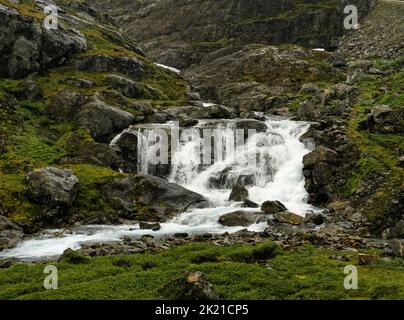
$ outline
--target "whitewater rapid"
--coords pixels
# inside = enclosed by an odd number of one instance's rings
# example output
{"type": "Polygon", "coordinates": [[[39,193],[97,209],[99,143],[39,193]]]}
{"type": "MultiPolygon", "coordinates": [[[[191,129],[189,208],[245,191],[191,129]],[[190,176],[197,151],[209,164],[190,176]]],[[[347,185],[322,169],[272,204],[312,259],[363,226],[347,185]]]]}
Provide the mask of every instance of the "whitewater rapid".
{"type": "MultiPolygon", "coordinates": [[[[70,230],[47,230],[32,238],[24,240],[13,249],[0,252],[0,258],[6,258],[13,257],[25,260],[33,260],[56,257],[64,252],[67,248],[78,249],[84,244],[119,242],[125,237],[138,238],[144,235],[151,234],[156,237],[162,237],[176,233],[200,234],[209,233],[233,233],[245,228],[241,227],[224,227],[218,223],[220,216],[240,209],[241,203],[233,202],[228,200],[233,185],[242,179],[248,180],[247,187],[249,194],[249,199],[259,205],[268,200],[279,200],[292,212],[303,215],[316,209],[307,204],[308,196],[304,186],[303,165],[303,157],[312,151],[313,146],[302,143],[299,139],[309,128],[310,124],[284,119],[269,119],[265,122],[269,128],[266,133],[259,133],[251,139],[246,142],[247,148],[236,148],[234,152],[225,155],[218,161],[208,166],[202,166],[198,163],[197,144],[195,140],[182,144],[178,153],[172,157],[171,172],[168,179],[204,196],[214,204],[213,208],[195,209],[184,213],[165,223],[162,222],[160,231],[141,230],[138,224],[112,226],[102,225],[81,226],[70,230]],[[252,149],[256,154],[256,163],[252,166],[249,161],[252,149]],[[256,149],[247,146],[253,143],[257,145],[256,149]],[[181,160],[187,159],[186,164],[181,160]]],[[[232,135],[232,120],[229,119],[223,139],[223,143],[230,142],[232,135]]],[[[266,223],[252,225],[248,229],[252,231],[262,231],[267,227],[266,223]]],[[[147,173],[148,167],[146,163],[140,167],[141,173],[147,173]]],[[[244,211],[257,211],[258,209],[243,208],[244,211]]],[[[113,142],[119,140],[118,135],[113,142]]]]}

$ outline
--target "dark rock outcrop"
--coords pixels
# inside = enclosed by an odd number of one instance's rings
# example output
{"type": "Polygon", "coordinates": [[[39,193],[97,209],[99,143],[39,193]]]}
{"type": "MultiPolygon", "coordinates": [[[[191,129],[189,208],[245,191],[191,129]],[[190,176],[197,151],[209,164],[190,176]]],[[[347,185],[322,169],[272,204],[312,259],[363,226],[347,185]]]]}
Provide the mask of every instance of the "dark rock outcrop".
{"type": "Polygon", "coordinates": [[[239,185],[235,185],[233,188],[229,198],[229,201],[236,201],[241,202],[247,200],[247,199],[249,195],[248,191],[246,188],[239,185]]]}
{"type": "Polygon", "coordinates": [[[82,51],[87,48],[87,41],[84,35],[76,29],[66,28],[60,23],[58,30],[48,30],[40,23],[32,17],[24,16],[20,15],[17,10],[11,9],[1,4],[0,9],[0,50],[2,53],[0,57],[0,76],[8,78],[22,78],[28,75],[42,70],[46,68],[58,66],[65,63],[74,54],[82,51]]]}
{"type": "Polygon", "coordinates": [[[366,119],[362,121],[359,125],[359,129],[374,132],[392,134],[396,133],[397,134],[404,133],[404,107],[399,107],[393,110],[392,108],[387,105],[380,105],[372,108],[366,119]]]}
{"type": "Polygon", "coordinates": [[[112,135],[121,131],[129,126],[134,120],[134,116],[130,113],[116,107],[109,105],[96,97],[93,101],[88,103],[81,108],[78,117],[78,123],[80,127],[88,128],[93,138],[97,141],[105,142],[110,140],[112,135]]]}
{"type": "Polygon", "coordinates": [[[24,235],[22,228],[4,216],[0,214],[0,251],[4,249],[10,248],[15,246],[22,239],[24,235]]]}
{"type": "Polygon", "coordinates": [[[137,175],[116,180],[102,187],[102,191],[105,197],[118,212],[121,216],[137,220],[148,222],[164,222],[178,214],[184,212],[189,209],[199,207],[207,207],[211,204],[201,195],[186,189],[178,185],[157,177],[141,175],[137,175]]]}
{"type": "Polygon", "coordinates": [[[265,214],[273,214],[281,212],[287,211],[287,209],[281,202],[277,201],[267,201],[262,204],[261,209],[265,214]]]}

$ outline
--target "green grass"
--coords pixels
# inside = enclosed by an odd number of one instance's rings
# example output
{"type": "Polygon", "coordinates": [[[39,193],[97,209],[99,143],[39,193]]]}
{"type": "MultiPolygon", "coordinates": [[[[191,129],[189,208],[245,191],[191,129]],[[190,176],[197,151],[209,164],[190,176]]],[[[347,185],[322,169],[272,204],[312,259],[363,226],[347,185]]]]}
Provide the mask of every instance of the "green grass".
{"type": "Polygon", "coordinates": [[[402,259],[381,260],[375,265],[358,267],[359,277],[359,290],[344,290],[343,283],[345,275],[343,271],[347,264],[357,265],[357,253],[351,251],[341,252],[316,248],[310,245],[287,251],[279,249],[269,241],[258,246],[246,245],[221,247],[203,243],[188,244],[172,248],[157,254],[138,254],[130,256],[98,257],[85,260],[80,264],[65,262],[57,263],[59,278],[59,289],[48,291],[43,288],[44,264],[27,265],[19,264],[5,270],[0,270],[0,299],[165,299],[161,289],[182,272],[188,270],[197,270],[202,271],[220,296],[225,299],[404,299],[404,263],[402,259]],[[267,253],[267,248],[276,248],[276,253],[266,254],[255,256],[255,260],[243,262],[234,259],[235,256],[253,256],[260,252],[267,253]],[[219,261],[213,262],[193,263],[202,255],[215,256],[219,261]],[[331,259],[334,254],[346,256],[350,261],[344,262],[331,259]],[[124,260],[130,263],[130,267],[116,267],[113,262],[124,260]]]}

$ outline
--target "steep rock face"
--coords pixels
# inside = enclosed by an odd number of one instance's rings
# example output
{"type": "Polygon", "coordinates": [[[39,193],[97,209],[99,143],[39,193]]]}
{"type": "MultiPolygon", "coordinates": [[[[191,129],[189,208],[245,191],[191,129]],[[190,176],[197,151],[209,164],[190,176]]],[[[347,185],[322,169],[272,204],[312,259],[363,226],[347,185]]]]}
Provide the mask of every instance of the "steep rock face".
{"type": "MultiPolygon", "coordinates": [[[[275,44],[292,43],[308,47],[319,47],[329,49],[336,49],[337,38],[343,34],[343,8],[348,2],[313,0],[269,0],[265,1],[257,0],[208,0],[201,0],[189,1],[185,0],[151,1],[139,0],[130,2],[124,1],[116,1],[112,9],[108,0],[99,1],[89,0],[90,3],[113,16],[117,23],[123,23],[127,32],[140,42],[151,57],[162,63],[174,66],[181,69],[195,63],[199,63],[206,53],[216,50],[230,44],[235,45],[254,43],[275,44]]],[[[374,5],[374,1],[356,0],[348,3],[357,5],[361,16],[366,15],[370,8],[374,5]]]]}
{"type": "Polygon", "coordinates": [[[1,53],[0,62],[0,76],[10,78],[21,78],[45,68],[58,66],[64,63],[75,53],[85,50],[87,47],[87,40],[83,34],[77,30],[72,28],[67,29],[60,24],[57,30],[46,30],[41,23],[32,17],[23,16],[16,10],[0,4],[0,49],[1,53]]]}

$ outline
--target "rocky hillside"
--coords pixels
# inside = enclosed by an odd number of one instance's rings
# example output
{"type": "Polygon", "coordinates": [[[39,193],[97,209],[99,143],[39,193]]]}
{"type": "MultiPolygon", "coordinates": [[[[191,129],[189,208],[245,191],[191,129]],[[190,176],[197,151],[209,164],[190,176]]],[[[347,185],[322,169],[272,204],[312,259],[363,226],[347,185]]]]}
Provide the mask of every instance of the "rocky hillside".
{"type": "Polygon", "coordinates": [[[371,13],[363,22],[358,32],[352,32],[344,36],[339,45],[338,51],[352,57],[363,58],[374,56],[387,59],[400,57],[404,56],[404,38],[403,34],[404,24],[403,16],[404,12],[404,1],[400,0],[379,1],[376,7],[371,13]]]}
{"type": "MultiPolygon", "coordinates": [[[[108,144],[115,135],[131,124],[137,123],[170,106],[185,104],[188,100],[187,82],[175,73],[159,67],[146,58],[136,43],[123,35],[112,26],[100,20],[101,15],[94,9],[82,2],[59,1],[59,30],[48,30],[43,27],[43,7],[53,2],[23,0],[19,1],[0,0],[0,77],[0,214],[19,223],[26,232],[32,232],[46,225],[58,225],[103,212],[112,211],[112,205],[101,196],[100,184],[105,184],[122,175],[117,171],[122,162],[121,155],[108,144]],[[41,169],[31,176],[26,175],[36,169],[41,169]]],[[[1,240],[7,242],[12,240],[2,233],[1,240]]]]}
{"type": "MultiPolygon", "coordinates": [[[[343,33],[343,9],[347,1],[323,0],[236,0],[197,0],[193,1],[179,0],[156,0],[115,1],[114,6],[110,6],[110,1],[90,0],[92,4],[101,11],[110,14],[112,21],[128,34],[139,42],[151,58],[162,63],[182,69],[201,61],[206,54],[224,47],[242,45],[254,43],[278,45],[284,43],[295,44],[311,48],[335,49],[339,38],[343,33]]],[[[349,1],[358,6],[361,17],[365,16],[374,4],[374,1],[362,0],[349,1]]]]}

